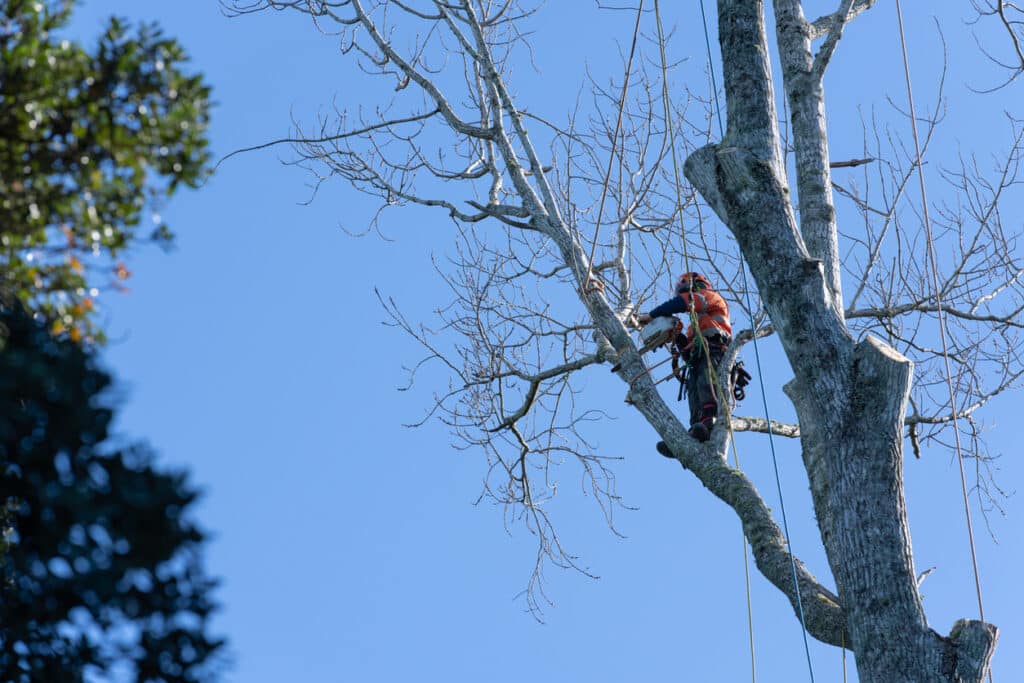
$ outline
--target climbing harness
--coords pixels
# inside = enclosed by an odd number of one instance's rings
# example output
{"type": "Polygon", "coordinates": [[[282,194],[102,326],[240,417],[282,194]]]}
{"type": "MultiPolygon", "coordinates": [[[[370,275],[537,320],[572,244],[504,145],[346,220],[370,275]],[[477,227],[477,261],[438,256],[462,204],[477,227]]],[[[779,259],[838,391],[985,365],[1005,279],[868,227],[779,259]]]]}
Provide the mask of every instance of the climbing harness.
{"type": "MultiPolygon", "coordinates": [[[[661,348],[666,349],[669,354],[667,358],[646,368],[628,381],[630,385],[654,369],[663,365],[667,362],[671,362],[671,373],[660,379],[653,380],[656,385],[673,378],[677,379],[679,383],[677,401],[681,401],[688,381],[688,368],[700,359],[701,353],[708,345],[704,343],[688,342],[683,330],[684,326],[681,320],[674,316],[662,316],[654,319],[640,330],[640,338],[641,344],[638,351],[641,356],[661,348]]],[[[729,371],[729,383],[731,396],[734,404],[745,399],[745,390],[752,378],[749,372],[745,369],[741,360],[737,360],[729,371]]],[[[621,369],[621,365],[617,364],[611,368],[613,373],[621,369]]],[[[631,402],[627,395],[626,403],[631,402]]]]}

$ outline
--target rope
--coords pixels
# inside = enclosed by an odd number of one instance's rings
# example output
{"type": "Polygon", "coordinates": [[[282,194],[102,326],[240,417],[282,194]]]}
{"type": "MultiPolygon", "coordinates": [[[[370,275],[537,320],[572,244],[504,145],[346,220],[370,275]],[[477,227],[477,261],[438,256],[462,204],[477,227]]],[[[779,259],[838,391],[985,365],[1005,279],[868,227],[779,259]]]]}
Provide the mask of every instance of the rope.
{"type": "MultiPolygon", "coordinates": [[[[798,610],[801,623],[803,640],[811,683],[815,681],[809,648],[806,622],[793,551],[792,548],[775,446],[771,420],[768,407],[757,338],[757,332],[756,328],[752,330],[753,344],[764,411],[768,427],[768,433],[774,471],[786,543],[790,558],[791,569],[798,610]]],[[[743,284],[748,310],[752,310],[749,289],[747,284],[745,266],[741,265],[743,284]]]]}
{"type": "MultiPolygon", "coordinates": [[[[689,255],[682,212],[683,205],[681,183],[672,122],[667,81],[667,63],[663,28],[661,20],[659,0],[654,1],[662,75],[662,91],[666,129],[671,151],[677,203],[675,212],[679,219],[685,267],[687,272],[691,272],[689,255]]],[[[735,464],[737,469],[741,469],[738,448],[732,426],[729,398],[721,388],[718,376],[710,357],[710,350],[700,331],[695,311],[690,310],[691,326],[695,331],[695,339],[704,353],[708,375],[711,379],[717,402],[724,407],[726,423],[729,430],[735,464]]],[[[741,529],[750,659],[752,683],[756,683],[756,663],[751,590],[751,576],[749,562],[750,551],[746,537],[741,529]]],[[[713,65],[710,58],[710,44],[708,44],[709,67],[713,70],[713,65]]],[[[704,29],[707,38],[707,25],[705,16],[704,29]]],[[[702,17],[704,17],[703,0],[701,0],[702,17]]]]}
{"type": "Polygon", "coordinates": [[[704,0],[700,0],[700,7],[703,25],[706,48],[707,59],[709,67],[715,111],[717,117],[720,135],[724,137],[725,132],[718,93],[717,85],[713,63],[712,52],[709,34],[708,25],[705,9],[704,0]]]}
{"type": "Polygon", "coordinates": [[[606,197],[622,123],[625,99],[628,91],[632,65],[639,33],[639,29],[643,8],[643,0],[640,0],[634,28],[630,50],[625,71],[622,90],[619,101],[615,131],[612,138],[612,146],[602,187],[598,214],[588,260],[587,276],[584,288],[587,292],[603,286],[594,282],[593,273],[593,261],[596,250],[597,240],[603,215],[606,197]]]}
{"type": "MultiPolygon", "coordinates": [[[[779,471],[771,420],[767,401],[756,331],[752,317],[753,343],[763,406],[768,426],[769,442],[780,505],[784,533],[789,554],[795,595],[802,629],[802,636],[808,668],[811,683],[815,680],[810,653],[805,616],[795,562],[790,539],[790,535],[779,471]]],[[[720,133],[724,135],[721,108],[711,55],[710,40],[704,0],[700,0],[700,4],[706,48],[720,133]]],[[[749,288],[747,284],[745,267],[741,262],[741,269],[747,309],[752,311],[749,288]]],[[[735,439],[732,433],[730,418],[730,431],[735,449],[735,439]]]]}
{"type": "MultiPolygon", "coordinates": [[[[661,61],[663,101],[666,128],[666,132],[669,142],[672,160],[676,194],[677,198],[676,209],[674,216],[678,216],[682,241],[685,268],[687,272],[691,271],[688,248],[685,238],[685,231],[682,210],[683,205],[681,184],[670,108],[668,96],[667,75],[667,60],[665,52],[665,43],[660,13],[659,0],[654,1],[660,57],[661,61]]],[[[690,317],[694,317],[692,311],[690,317]]]]}
{"type": "Polygon", "coordinates": [[[845,628],[841,630],[841,639],[842,661],[842,667],[843,683],[847,683],[847,674],[846,657],[845,634],[845,628]]]}
{"type": "MultiPolygon", "coordinates": [[[[950,363],[946,330],[946,318],[942,303],[937,264],[927,200],[925,180],[923,175],[922,156],[917,126],[905,34],[900,0],[895,1],[910,113],[910,118],[914,142],[929,260],[936,303],[937,314],[951,408],[962,495],[980,619],[985,621],[981,586],[966,479],[951,367],[950,363]]],[[[992,673],[990,668],[988,678],[991,683],[992,673]]]]}

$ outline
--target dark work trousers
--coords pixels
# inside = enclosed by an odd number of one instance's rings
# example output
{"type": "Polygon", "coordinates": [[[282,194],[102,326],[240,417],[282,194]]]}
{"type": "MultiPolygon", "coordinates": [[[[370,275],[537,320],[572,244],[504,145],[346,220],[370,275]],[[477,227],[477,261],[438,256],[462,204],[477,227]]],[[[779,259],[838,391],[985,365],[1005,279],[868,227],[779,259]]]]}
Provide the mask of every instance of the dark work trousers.
{"type": "Polygon", "coordinates": [[[715,379],[710,373],[717,373],[727,345],[705,340],[706,346],[695,344],[688,358],[688,370],[687,393],[690,412],[690,425],[702,422],[710,429],[718,412],[718,402],[716,398],[715,379]],[[710,355],[711,366],[709,369],[708,355],[710,355]]]}

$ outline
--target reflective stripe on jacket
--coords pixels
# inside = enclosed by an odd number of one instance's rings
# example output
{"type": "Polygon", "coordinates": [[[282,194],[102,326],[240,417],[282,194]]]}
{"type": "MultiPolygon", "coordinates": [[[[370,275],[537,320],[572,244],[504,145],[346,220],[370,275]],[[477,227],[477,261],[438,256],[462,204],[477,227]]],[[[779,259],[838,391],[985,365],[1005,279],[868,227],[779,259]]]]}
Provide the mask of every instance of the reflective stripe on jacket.
{"type": "MultiPolygon", "coordinates": [[[[693,312],[696,316],[698,325],[702,335],[707,338],[722,335],[731,340],[732,336],[732,331],[727,303],[721,295],[714,291],[705,289],[700,291],[691,292],[684,292],[678,295],[687,305],[687,310],[693,312]]],[[[692,343],[694,335],[691,322],[687,329],[687,343],[692,343]]]]}

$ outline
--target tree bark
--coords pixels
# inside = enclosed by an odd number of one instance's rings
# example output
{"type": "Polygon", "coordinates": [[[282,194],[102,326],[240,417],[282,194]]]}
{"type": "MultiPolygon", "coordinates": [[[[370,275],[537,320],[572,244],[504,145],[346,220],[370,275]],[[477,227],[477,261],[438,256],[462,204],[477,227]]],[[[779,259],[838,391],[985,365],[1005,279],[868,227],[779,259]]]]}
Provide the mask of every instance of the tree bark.
{"type": "MultiPolygon", "coordinates": [[[[830,53],[830,47],[823,47],[818,59],[813,59],[811,52],[810,25],[806,22],[799,0],[774,0],[777,37],[784,84],[789,104],[800,214],[801,231],[811,256],[822,261],[832,304],[839,316],[843,315],[840,260],[832,191],[825,117],[823,77],[830,53]]],[[[837,39],[853,0],[843,0],[843,18],[835,20],[830,38],[837,39]]]]}
{"type": "Polygon", "coordinates": [[[981,681],[998,634],[994,627],[973,620],[960,621],[948,639],[929,628],[917,589],[902,481],[904,416],[912,377],[912,362],[873,337],[855,344],[845,327],[840,296],[835,220],[830,193],[822,89],[810,59],[810,31],[796,0],[776,1],[779,38],[794,120],[802,230],[798,229],[782,164],[762,0],[719,0],[718,7],[728,118],[726,139],[692,153],[684,168],[689,179],[734,234],[754,277],[795,376],[787,389],[799,416],[803,454],[821,534],[846,618],[846,642],[855,653],[862,682],[981,681]]]}

